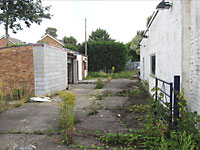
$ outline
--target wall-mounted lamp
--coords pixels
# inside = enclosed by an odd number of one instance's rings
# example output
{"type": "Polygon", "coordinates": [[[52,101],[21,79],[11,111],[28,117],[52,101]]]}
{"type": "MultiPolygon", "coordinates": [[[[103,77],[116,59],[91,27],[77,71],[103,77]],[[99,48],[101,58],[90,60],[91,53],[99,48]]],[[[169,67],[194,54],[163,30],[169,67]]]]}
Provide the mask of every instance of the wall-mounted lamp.
{"type": "Polygon", "coordinates": [[[172,7],[172,3],[168,2],[165,2],[164,0],[158,4],[156,8],[157,9],[161,10],[168,9],[171,7],[172,7]]]}
{"type": "Polygon", "coordinates": [[[148,38],[148,36],[146,35],[142,35],[143,38],[148,38]]]}

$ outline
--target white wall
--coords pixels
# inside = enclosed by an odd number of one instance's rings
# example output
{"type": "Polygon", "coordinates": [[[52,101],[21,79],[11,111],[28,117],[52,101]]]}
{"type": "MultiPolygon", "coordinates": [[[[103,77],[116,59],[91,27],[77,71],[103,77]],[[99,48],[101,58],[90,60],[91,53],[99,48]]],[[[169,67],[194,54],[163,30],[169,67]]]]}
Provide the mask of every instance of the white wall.
{"type": "Polygon", "coordinates": [[[84,71],[84,65],[83,68],[84,74],[84,78],[87,77],[87,71],[88,73],[87,69],[87,61],[88,61],[86,56],[83,56],[83,62],[85,62],[86,64],[86,69],[84,71]]]}
{"type": "Polygon", "coordinates": [[[141,79],[149,81],[150,89],[155,86],[155,79],[150,76],[150,55],[154,53],[156,54],[156,77],[157,77],[169,82],[173,82],[174,75],[181,75],[181,88],[184,88],[184,95],[186,98],[188,106],[190,107],[192,111],[197,111],[200,115],[200,1],[190,0],[173,0],[173,7],[168,10],[160,10],[147,33],[148,37],[147,39],[143,39],[141,43],[141,79]],[[144,59],[144,65],[143,62],[143,57],[144,59]]]}
{"type": "Polygon", "coordinates": [[[189,102],[191,107],[193,111],[198,111],[199,115],[200,113],[200,1],[196,1],[194,0],[192,1],[191,2],[191,40],[190,44],[191,48],[190,69],[190,97],[189,102]]]}
{"type": "Polygon", "coordinates": [[[79,73],[78,78],[79,76],[78,80],[81,81],[83,79],[82,74],[82,67],[83,63],[82,56],[83,55],[77,54],[78,66],[79,67],[78,70],[78,75],[79,73]]]}
{"type": "Polygon", "coordinates": [[[174,75],[181,75],[182,71],[182,25],[181,6],[181,2],[177,0],[173,0],[173,7],[167,10],[160,10],[154,20],[147,33],[148,38],[144,39],[141,43],[141,56],[140,60],[141,66],[141,79],[148,80],[150,87],[150,91],[155,85],[155,79],[149,75],[152,73],[150,71],[150,56],[153,54],[157,55],[156,56],[156,72],[155,76],[159,78],[168,82],[173,82],[174,75]],[[145,64],[143,64],[143,57],[144,59],[145,64]]]}
{"type": "Polygon", "coordinates": [[[44,95],[50,94],[63,90],[68,86],[67,71],[67,52],[62,49],[50,46],[44,44],[44,46],[35,46],[34,49],[34,69],[35,89],[35,95],[39,96],[44,95]]]}

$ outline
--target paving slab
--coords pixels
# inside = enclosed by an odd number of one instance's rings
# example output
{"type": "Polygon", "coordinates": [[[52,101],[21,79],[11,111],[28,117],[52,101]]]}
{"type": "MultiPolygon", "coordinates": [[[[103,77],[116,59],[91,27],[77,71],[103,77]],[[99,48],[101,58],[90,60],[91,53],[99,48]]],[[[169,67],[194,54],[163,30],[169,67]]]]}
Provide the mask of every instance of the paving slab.
{"type": "Polygon", "coordinates": [[[102,97],[104,98],[100,101],[102,104],[104,109],[119,109],[127,102],[128,98],[129,97],[124,97],[112,96],[108,97],[110,96],[106,97],[102,97]]]}
{"type": "Polygon", "coordinates": [[[54,129],[56,130],[59,121],[57,107],[55,103],[26,103],[24,106],[12,109],[5,112],[1,114],[0,119],[0,133],[8,132],[10,130],[15,131],[28,132],[32,133],[37,130],[39,130],[42,132],[46,131],[49,129],[54,129]]]}
{"type": "Polygon", "coordinates": [[[107,83],[103,89],[103,91],[105,95],[109,94],[113,95],[117,93],[118,92],[122,91],[123,90],[128,88],[126,87],[129,87],[132,83],[136,82],[135,80],[125,79],[112,79],[108,84],[107,83]]]}
{"type": "Polygon", "coordinates": [[[90,116],[81,122],[76,124],[75,127],[78,130],[83,130],[93,132],[99,131],[104,132],[119,132],[123,130],[123,129],[120,124],[117,120],[117,117],[119,116],[113,116],[115,115],[109,112],[111,111],[107,110],[100,110],[97,114],[90,116]]]}
{"type": "Polygon", "coordinates": [[[65,145],[60,145],[57,141],[57,137],[53,137],[53,136],[50,137],[46,135],[27,134],[0,134],[0,150],[37,150],[67,150],[67,146],[65,145]]]}

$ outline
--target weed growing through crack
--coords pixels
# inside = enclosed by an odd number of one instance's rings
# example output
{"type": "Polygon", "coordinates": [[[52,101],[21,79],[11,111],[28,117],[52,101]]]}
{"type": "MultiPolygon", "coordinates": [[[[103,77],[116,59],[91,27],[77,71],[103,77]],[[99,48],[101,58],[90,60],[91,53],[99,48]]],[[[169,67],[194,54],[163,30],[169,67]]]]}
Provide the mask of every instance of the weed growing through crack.
{"type": "Polygon", "coordinates": [[[110,92],[106,98],[106,102],[105,109],[108,110],[109,109],[109,105],[111,93],[110,95],[110,92]]]}
{"type": "Polygon", "coordinates": [[[4,83],[0,82],[0,112],[2,112],[8,109],[9,107],[9,101],[15,101],[13,105],[10,107],[19,107],[24,105],[24,103],[26,103],[31,96],[31,93],[27,92],[26,87],[25,85],[14,85],[14,88],[8,91],[7,89],[7,91],[3,90],[3,84],[4,83]]]}
{"type": "Polygon", "coordinates": [[[61,132],[65,142],[68,143],[73,143],[73,137],[74,121],[74,115],[75,99],[75,95],[70,92],[66,91],[67,92],[60,92],[59,95],[63,101],[64,102],[59,105],[59,112],[60,122],[61,132]]]}
{"type": "Polygon", "coordinates": [[[102,100],[102,96],[97,90],[96,94],[92,95],[93,97],[94,95],[95,100],[102,100]]]}
{"type": "Polygon", "coordinates": [[[8,107],[8,102],[6,98],[6,94],[4,93],[2,87],[3,89],[3,85],[1,81],[0,84],[0,112],[1,112],[5,111],[8,107]]]}
{"type": "Polygon", "coordinates": [[[102,78],[98,78],[96,84],[96,89],[102,89],[103,88],[105,84],[102,80],[102,78]]]}
{"type": "Polygon", "coordinates": [[[94,101],[93,99],[92,104],[90,107],[88,114],[88,116],[93,115],[97,113],[98,113],[97,108],[98,103],[99,105],[99,101],[95,100],[94,101]]]}
{"type": "Polygon", "coordinates": [[[55,130],[53,129],[49,129],[47,132],[48,135],[50,136],[55,134],[55,130]]]}

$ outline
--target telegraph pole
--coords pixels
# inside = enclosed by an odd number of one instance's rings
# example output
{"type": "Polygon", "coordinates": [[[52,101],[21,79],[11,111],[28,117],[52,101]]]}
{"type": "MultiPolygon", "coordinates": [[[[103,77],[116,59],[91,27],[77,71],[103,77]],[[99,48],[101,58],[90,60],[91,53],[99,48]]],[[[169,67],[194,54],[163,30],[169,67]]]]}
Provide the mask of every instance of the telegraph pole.
{"type": "Polygon", "coordinates": [[[87,56],[87,31],[86,18],[85,19],[85,56],[87,56]]]}

